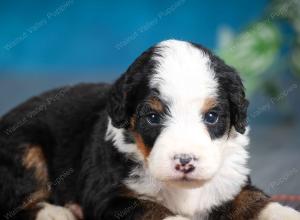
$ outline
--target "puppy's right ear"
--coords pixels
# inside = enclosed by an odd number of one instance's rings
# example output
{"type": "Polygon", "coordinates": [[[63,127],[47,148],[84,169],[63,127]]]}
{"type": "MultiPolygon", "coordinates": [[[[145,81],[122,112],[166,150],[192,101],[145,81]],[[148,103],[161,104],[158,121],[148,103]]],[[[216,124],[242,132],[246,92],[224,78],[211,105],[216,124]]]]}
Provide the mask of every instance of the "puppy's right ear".
{"type": "Polygon", "coordinates": [[[112,126],[119,128],[128,128],[130,125],[130,119],[135,112],[137,106],[140,99],[142,99],[146,94],[149,80],[149,76],[154,73],[155,66],[157,65],[156,61],[152,58],[156,55],[155,50],[157,50],[157,47],[151,47],[140,55],[129,67],[125,73],[113,84],[108,97],[107,108],[108,113],[112,121],[112,126]]]}
{"type": "Polygon", "coordinates": [[[119,128],[127,128],[129,125],[129,119],[127,105],[127,92],[125,91],[126,87],[125,85],[126,83],[126,74],[124,74],[113,84],[108,96],[107,109],[109,115],[111,119],[112,123],[113,126],[119,128]]]}

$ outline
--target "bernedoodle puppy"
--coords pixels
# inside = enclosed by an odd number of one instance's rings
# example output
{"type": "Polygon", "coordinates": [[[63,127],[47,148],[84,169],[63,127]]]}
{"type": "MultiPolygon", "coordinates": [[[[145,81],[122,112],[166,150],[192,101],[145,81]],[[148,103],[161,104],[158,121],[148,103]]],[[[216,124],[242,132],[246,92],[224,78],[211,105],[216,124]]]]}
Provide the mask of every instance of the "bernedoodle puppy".
{"type": "Polygon", "coordinates": [[[248,102],[245,97],[243,84],[237,72],[208,50],[197,44],[176,40],[168,40],[157,44],[140,55],[127,70],[113,85],[105,84],[82,84],[60,88],[32,98],[3,116],[0,122],[0,209],[1,218],[6,219],[69,220],[74,219],[99,220],[174,220],[201,219],[242,220],[246,219],[273,220],[300,219],[300,214],[292,209],[270,201],[269,197],[251,184],[247,164],[248,155],[246,147],[248,142],[247,112],[248,102]]]}

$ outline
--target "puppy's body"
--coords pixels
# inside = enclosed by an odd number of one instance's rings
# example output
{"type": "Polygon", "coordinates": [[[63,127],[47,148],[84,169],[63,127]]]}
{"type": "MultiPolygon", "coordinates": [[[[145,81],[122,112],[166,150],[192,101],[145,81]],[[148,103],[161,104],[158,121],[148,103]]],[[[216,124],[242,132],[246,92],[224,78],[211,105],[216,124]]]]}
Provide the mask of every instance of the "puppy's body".
{"type": "MultiPolygon", "coordinates": [[[[60,206],[79,204],[82,208],[84,219],[244,219],[261,218],[268,219],[269,210],[274,210],[268,201],[268,197],[250,185],[248,178],[249,171],[246,165],[248,156],[245,148],[248,143],[246,128],[246,114],[247,104],[242,83],[237,73],[208,51],[200,46],[185,42],[172,40],[160,43],[143,53],[113,85],[99,84],[86,84],[54,90],[32,99],[13,110],[1,119],[0,156],[0,213],[4,218],[29,219],[39,218],[47,210],[58,210],[41,205],[45,202],[60,206]]],[[[296,218],[299,214],[287,208],[283,208],[281,213],[285,216],[285,212],[296,218]]]]}

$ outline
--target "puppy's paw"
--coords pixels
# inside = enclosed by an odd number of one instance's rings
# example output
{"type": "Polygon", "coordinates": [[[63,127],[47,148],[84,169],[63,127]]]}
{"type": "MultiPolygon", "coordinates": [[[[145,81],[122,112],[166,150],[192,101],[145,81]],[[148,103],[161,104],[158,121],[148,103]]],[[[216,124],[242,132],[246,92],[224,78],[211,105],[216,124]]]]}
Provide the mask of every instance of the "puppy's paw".
{"type": "Polygon", "coordinates": [[[187,218],[182,216],[176,215],[178,216],[171,216],[163,219],[166,220],[191,220],[187,218]]]}
{"type": "Polygon", "coordinates": [[[47,203],[43,203],[39,205],[42,207],[41,208],[37,214],[35,220],[76,220],[76,219],[70,210],[66,208],[59,206],[52,205],[47,203]]]}
{"type": "Polygon", "coordinates": [[[263,209],[258,218],[258,220],[300,220],[300,213],[297,211],[289,207],[280,205],[279,203],[274,203],[274,202],[269,204],[263,209]]]}

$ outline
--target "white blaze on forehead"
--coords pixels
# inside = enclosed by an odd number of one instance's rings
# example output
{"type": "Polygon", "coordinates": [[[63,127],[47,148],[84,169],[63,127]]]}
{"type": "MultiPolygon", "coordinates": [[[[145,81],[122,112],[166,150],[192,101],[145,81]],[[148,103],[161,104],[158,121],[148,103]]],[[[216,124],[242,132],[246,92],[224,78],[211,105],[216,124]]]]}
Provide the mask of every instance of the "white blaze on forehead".
{"type": "Polygon", "coordinates": [[[175,40],[167,40],[158,44],[160,56],[154,58],[159,64],[156,70],[157,74],[154,75],[150,82],[151,87],[158,89],[163,97],[165,96],[169,101],[175,101],[171,98],[178,99],[191,100],[200,99],[217,95],[216,94],[217,82],[214,76],[214,72],[210,67],[210,61],[209,56],[199,49],[187,42],[175,40]]]}
{"type": "Polygon", "coordinates": [[[150,172],[160,180],[168,179],[174,175],[173,159],[175,155],[182,154],[187,154],[195,156],[198,160],[196,170],[190,175],[194,175],[194,179],[206,180],[212,178],[220,165],[221,156],[220,147],[213,143],[205,125],[201,120],[201,108],[207,98],[213,98],[217,96],[217,82],[214,77],[214,71],[210,69],[210,59],[208,55],[188,42],[173,40],[169,40],[158,44],[158,56],[154,58],[158,63],[155,73],[150,81],[150,85],[158,90],[161,99],[167,103],[169,112],[165,118],[164,123],[164,127],[157,138],[149,156],[148,161],[150,172]]]}

